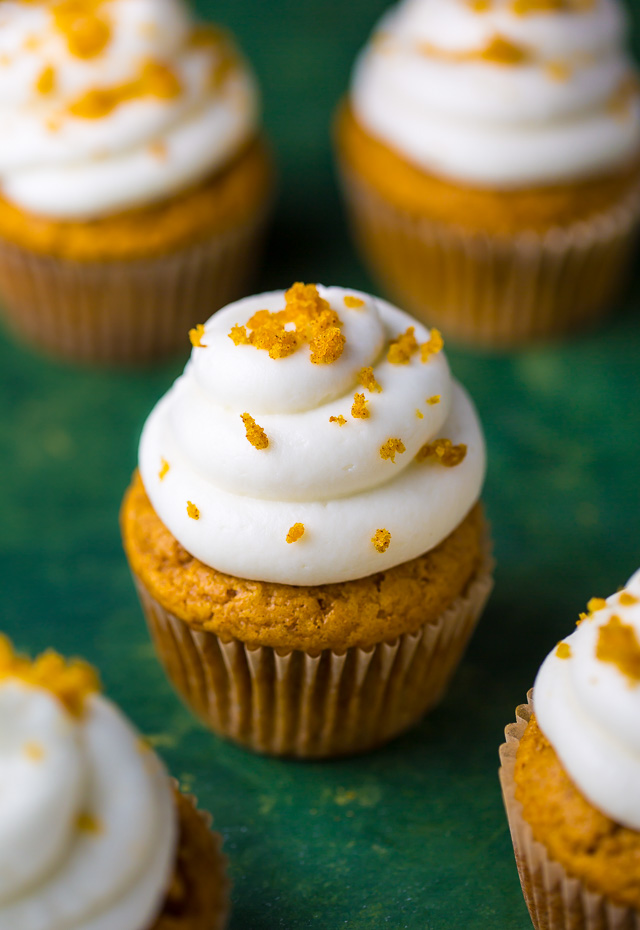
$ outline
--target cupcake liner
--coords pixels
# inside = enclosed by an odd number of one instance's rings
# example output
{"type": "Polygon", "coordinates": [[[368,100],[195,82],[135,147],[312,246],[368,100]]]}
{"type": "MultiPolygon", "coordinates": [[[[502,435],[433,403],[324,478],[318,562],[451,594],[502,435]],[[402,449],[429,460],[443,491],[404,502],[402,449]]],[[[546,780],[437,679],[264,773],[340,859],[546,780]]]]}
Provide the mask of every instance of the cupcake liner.
{"type": "Polygon", "coordinates": [[[374,189],[347,170],[343,174],[343,186],[355,236],[372,272],[399,304],[429,324],[440,327],[451,339],[488,346],[505,347],[551,338],[573,330],[586,328],[607,313],[626,276],[640,220],[640,191],[635,190],[625,201],[588,221],[551,229],[543,234],[525,232],[510,238],[475,232],[407,213],[382,198],[374,189]]]}
{"type": "Polygon", "coordinates": [[[533,838],[531,827],[523,818],[521,803],[515,799],[516,788],[514,774],[517,749],[532,714],[532,690],[528,694],[528,704],[519,706],[516,711],[517,722],[505,728],[506,743],[500,747],[500,778],[505,806],[514,847],[516,862],[525,899],[536,930],[640,930],[640,913],[634,909],[616,905],[599,893],[588,890],[580,880],[569,876],[561,864],[551,859],[544,846],[533,838]]]}
{"type": "Polygon", "coordinates": [[[242,296],[249,286],[261,249],[267,213],[262,207],[260,212],[249,220],[175,252],[153,258],[96,262],[85,262],[40,255],[0,239],[0,296],[7,321],[17,334],[28,342],[56,355],[82,362],[128,362],[141,361],[172,352],[186,345],[188,328],[206,319],[217,309],[242,296]]]}
{"type": "Polygon", "coordinates": [[[341,654],[328,649],[317,654],[260,647],[252,649],[236,638],[225,642],[213,633],[195,630],[155,601],[141,580],[133,576],[154,643],[167,675],[186,703],[212,730],[259,752],[282,756],[321,758],[362,752],[382,744],[410,727],[440,699],[461,657],[491,591],[493,562],[487,539],[482,563],[462,594],[434,622],[426,623],[417,631],[366,650],[354,646],[341,654]]]}

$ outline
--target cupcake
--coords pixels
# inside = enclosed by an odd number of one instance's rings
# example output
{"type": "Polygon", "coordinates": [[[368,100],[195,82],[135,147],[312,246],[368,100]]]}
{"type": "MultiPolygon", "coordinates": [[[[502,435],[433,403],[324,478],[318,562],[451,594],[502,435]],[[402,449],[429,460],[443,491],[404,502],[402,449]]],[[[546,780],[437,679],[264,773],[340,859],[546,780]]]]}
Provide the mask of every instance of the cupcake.
{"type": "Polygon", "coordinates": [[[593,597],[575,632],[557,645],[542,665],[527,705],[517,708],[518,722],[506,728],[507,743],[501,747],[501,783],[523,890],[536,930],[574,930],[635,930],[640,927],[640,744],[638,725],[640,710],[640,571],[634,575],[623,590],[605,600],[593,597]]]}
{"type": "Polygon", "coordinates": [[[192,332],[193,351],[184,373],[150,413],[140,441],[139,468],[125,497],[121,517],[124,545],[155,645],[170,679],[188,704],[214,730],[258,751],[280,755],[325,757],[364,751],[389,739],[415,723],[441,696],[480,615],[492,583],[486,523],[478,501],[485,471],[484,441],[475,409],[463,388],[452,379],[437,330],[429,331],[392,305],[363,293],[298,283],[288,290],[254,296],[231,305],[192,332]]]}
{"type": "Polygon", "coordinates": [[[609,309],[623,278],[638,225],[640,181],[640,100],[634,67],[623,50],[624,14],[616,0],[403,0],[385,16],[356,64],[349,98],[340,108],[336,128],[338,158],[356,238],[373,273],[400,304],[457,340],[490,346],[510,346],[583,328],[609,309]]]}
{"type": "Polygon", "coordinates": [[[228,36],[217,28],[195,23],[182,0],[38,0],[29,3],[7,2],[0,8],[0,85],[2,144],[0,155],[0,296],[9,324],[29,342],[63,356],[82,361],[135,361],[177,350],[187,327],[245,292],[256,262],[271,190],[270,162],[259,129],[257,90],[254,79],[228,36]]]}
{"type": "Polygon", "coordinates": [[[97,675],[89,665],[48,652],[33,661],[17,656],[7,638],[0,636],[0,751],[3,776],[0,826],[0,926],[9,930],[69,930],[220,930],[225,925],[227,908],[227,881],[218,839],[210,833],[207,819],[172,784],[162,764],[120,711],[101,695],[97,675]]]}

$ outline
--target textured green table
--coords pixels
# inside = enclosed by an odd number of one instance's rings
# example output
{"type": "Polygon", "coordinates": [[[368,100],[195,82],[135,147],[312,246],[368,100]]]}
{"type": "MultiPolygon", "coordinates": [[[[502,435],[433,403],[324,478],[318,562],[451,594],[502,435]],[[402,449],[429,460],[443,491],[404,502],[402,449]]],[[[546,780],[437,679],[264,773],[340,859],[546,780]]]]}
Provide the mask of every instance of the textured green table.
{"type": "MultiPolygon", "coordinates": [[[[606,330],[568,344],[507,357],[476,356],[448,349],[453,368],[475,397],[486,428],[490,460],[485,499],[494,528],[499,565],[496,592],[445,702],[415,731],[368,757],[328,764],[303,764],[260,759],[211,736],[178,704],[154,657],[120,547],[117,517],[121,495],[135,463],[137,438],[146,413],[180,370],[187,356],[166,365],[138,372],[90,372],[46,361],[0,336],[0,581],[3,609],[2,626],[20,646],[32,651],[53,645],[65,653],[81,653],[100,666],[108,692],[153,739],[174,774],[214,813],[217,828],[223,833],[234,885],[231,930],[358,928],[362,930],[524,930],[530,925],[519,887],[497,780],[497,748],[545,653],[571,626],[589,596],[610,594],[640,565],[639,450],[640,325],[635,294],[606,330]]],[[[281,200],[261,287],[284,287],[296,279],[371,288],[348,242],[332,175],[327,129],[332,106],[345,86],[352,56],[383,7],[382,2],[223,0],[207,10],[236,31],[263,80],[267,120],[281,165],[281,200]]]]}

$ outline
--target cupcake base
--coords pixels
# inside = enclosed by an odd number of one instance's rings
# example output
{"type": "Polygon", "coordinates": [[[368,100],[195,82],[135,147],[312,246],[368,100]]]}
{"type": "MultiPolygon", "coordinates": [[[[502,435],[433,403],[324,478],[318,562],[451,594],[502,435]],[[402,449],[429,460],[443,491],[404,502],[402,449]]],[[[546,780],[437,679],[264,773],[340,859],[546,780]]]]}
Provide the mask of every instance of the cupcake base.
{"type": "Polygon", "coordinates": [[[174,687],[196,714],[215,732],[262,753],[303,758],[324,758],[364,752],[390,740],[416,723],[441,697],[461,657],[491,591],[493,562],[487,539],[481,564],[465,589],[435,622],[426,623],[416,631],[366,649],[352,647],[341,653],[328,649],[316,654],[295,650],[281,650],[263,646],[252,649],[235,637],[225,641],[213,633],[195,630],[156,601],[139,578],[133,576],[156,650],[174,687]]]}
{"type": "Polygon", "coordinates": [[[640,913],[635,909],[618,906],[602,895],[587,889],[581,880],[569,876],[561,864],[551,859],[544,845],[534,840],[530,825],[523,818],[521,804],[515,798],[516,787],[514,775],[517,750],[532,713],[532,692],[528,693],[528,704],[519,706],[516,711],[517,722],[508,726],[505,731],[506,743],[500,747],[500,780],[514,848],[516,862],[524,895],[534,927],[538,930],[640,930],[640,913]]]}
{"type": "Polygon", "coordinates": [[[229,892],[230,884],[226,874],[226,859],[221,852],[222,838],[210,830],[211,816],[197,810],[195,798],[183,795],[174,783],[174,795],[179,819],[179,839],[175,872],[160,915],[149,930],[222,930],[226,925],[229,908],[229,892]]]}

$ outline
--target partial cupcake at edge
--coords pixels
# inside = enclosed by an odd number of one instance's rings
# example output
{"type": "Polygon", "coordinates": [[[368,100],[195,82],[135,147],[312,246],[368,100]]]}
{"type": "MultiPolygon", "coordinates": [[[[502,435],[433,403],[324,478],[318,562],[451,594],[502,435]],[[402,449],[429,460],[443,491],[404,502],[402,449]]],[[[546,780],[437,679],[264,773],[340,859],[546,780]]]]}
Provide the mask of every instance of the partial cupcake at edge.
{"type": "Polygon", "coordinates": [[[180,793],[155,754],[114,704],[101,695],[97,673],[88,664],[47,652],[33,660],[17,655],[7,638],[0,635],[0,753],[3,774],[0,813],[0,925],[3,930],[80,927],[84,930],[223,930],[228,910],[228,885],[219,837],[210,832],[208,817],[197,810],[193,799],[180,793]]]}
{"type": "Polygon", "coordinates": [[[485,472],[485,449],[481,427],[471,399],[451,375],[439,335],[386,302],[361,292],[299,283],[287,290],[249,297],[226,308],[192,331],[193,351],[184,373],[150,413],[140,441],[139,467],[126,494],[121,515],[124,545],[155,645],[170,679],[188,704],[214,730],[265,754],[323,757],[360,752],[385,742],[415,723],[444,693],[492,588],[492,565],[487,526],[479,500],[485,472]]]}
{"type": "Polygon", "coordinates": [[[182,0],[40,0],[3,3],[0,12],[0,130],[3,142],[0,154],[0,298],[8,323],[29,342],[57,354],[82,361],[135,361],[171,352],[183,345],[184,331],[208,313],[247,292],[257,262],[272,191],[271,163],[260,129],[258,90],[253,75],[228,34],[218,27],[198,23],[182,0]]]}
{"type": "Polygon", "coordinates": [[[374,276],[399,304],[458,341],[494,347],[518,345],[587,327],[612,308],[627,271],[640,215],[640,100],[636,69],[624,49],[627,21],[617,0],[404,0],[385,14],[356,64],[349,94],[339,109],[335,135],[340,172],[356,238],[374,276]]]}
{"type": "Polygon", "coordinates": [[[501,748],[501,783],[523,890],[536,930],[568,930],[579,927],[599,930],[640,927],[640,737],[638,727],[640,708],[640,570],[622,590],[606,599],[592,598],[575,631],[554,648],[542,665],[527,703],[517,708],[517,722],[505,728],[507,741],[501,748]]]}

